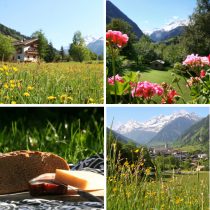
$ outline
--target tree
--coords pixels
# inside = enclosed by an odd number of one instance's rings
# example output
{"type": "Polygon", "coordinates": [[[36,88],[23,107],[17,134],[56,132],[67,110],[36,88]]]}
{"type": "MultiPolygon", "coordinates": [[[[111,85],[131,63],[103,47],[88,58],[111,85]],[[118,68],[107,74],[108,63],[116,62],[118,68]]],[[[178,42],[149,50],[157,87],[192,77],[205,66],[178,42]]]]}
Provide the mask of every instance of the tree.
{"type": "Polygon", "coordinates": [[[32,34],[33,39],[34,38],[38,38],[38,51],[40,59],[44,59],[46,56],[48,48],[48,42],[43,32],[40,30],[41,31],[37,31],[32,34]]]}
{"type": "Polygon", "coordinates": [[[190,22],[188,26],[184,35],[183,42],[183,43],[186,48],[188,53],[196,53],[202,55],[208,55],[210,51],[210,0],[197,0],[197,6],[193,14],[190,18],[190,22]]]}
{"type": "Polygon", "coordinates": [[[80,31],[78,31],[74,34],[73,38],[73,42],[70,46],[69,50],[69,54],[72,58],[74,61],[78,61],[81,62],[85,60],[89,60],[90,58],[90,54],[88,49],[85,45],[84,39],[83,39],[80,31]]]}
{"type": "Polygon", "coordinates": [[[9,60],[14,53],[15,51],[14,45],[13,47],[11,39],[1,34],[0,35],[0,60],[9,60]]]}
{"type": "Polygon", "coordinates": [[[136,60],[137,66],[139,63],[144,64],[150,64],[150,62],[157,58],[155,51],[154,50],[154,45],[151,41],[149,37],[145,35],[144,34],[138,42],[134,44],[134,48],[136,60]]]}
{"type": "Polygon", "coordinates": [[[46,52],[46,54],[44,58],[45,61],[48,62],[53,62],[55,59],[56,53],[52,43],[51,41],[48,45],[46,52]]]}
{"type": "Polygon", "coordinates": [[[65,55],[63,46],[61,46],[60,53],[62,61],[64,60],[64,57],[65,55]]]}

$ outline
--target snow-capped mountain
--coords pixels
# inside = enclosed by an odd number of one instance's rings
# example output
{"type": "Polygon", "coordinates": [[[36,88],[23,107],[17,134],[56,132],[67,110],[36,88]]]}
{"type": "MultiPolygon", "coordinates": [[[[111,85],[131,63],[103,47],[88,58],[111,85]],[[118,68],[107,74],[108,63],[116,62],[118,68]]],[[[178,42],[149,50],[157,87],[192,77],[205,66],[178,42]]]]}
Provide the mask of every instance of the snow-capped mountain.
{"type": "MultiPolygon", "coordinates": [[[[168,125],[173,122],[177,119],[185,119],[181,121],[186,120],[186,124],[188,122],[192,122],[192,124],[195,122],[199,121],[201,119],[198,115],[194,113],[190,113],[184,110],[182,110],[169,115],[162,115],[155,117],[150,120],[143,122],[135,121],[131,120],[124,124],[120,126],[119,127],[116,131],[121,134],[138,142],[144,144],[146,144],[154,138],[160,132],[168,125]]],[[[188,126],[184,126],[182,127],[186,127],[188,126]]],[[[191,125],[191,123],[188,124],[191,125]]]]}
{"type": "Polygon", "coordinates": [[[168,24],[161,29],[165,31],[170,31],[178,27],[183,26],[187,26],[189,24],[189,20],[177,20],[173,21],[168,24]]]}
{"type": "Polygon", "coordinates": [[[100,38],[97,38],[91,35],[88,35],[84,37],[85,44],[87,45],[92,42],[94,42],[100,38]]]}
{"type": "Polygon", "coordinates": [[[155,29],[150,33],[150,37],[153,41],[158,42],[163,41],[170,38],[181,35],[184,31],[186,26],[189,24],[189,20],[175,20],[164,26],[163,28],[159,29],[155,29]]]}
{"type": "Polygon", "coordinates": [[[92,39],[85,40],[87,41],[85,42],[89,44],[87,44],[86,44],[89,50],[91,50],[93,52],[98,55],[102,55],[103,53],[103,49],[104,41],[103,37],[97,38],[92,37],[92,39]],[[88,42],[89,40],[89,43],[88,42]]]}

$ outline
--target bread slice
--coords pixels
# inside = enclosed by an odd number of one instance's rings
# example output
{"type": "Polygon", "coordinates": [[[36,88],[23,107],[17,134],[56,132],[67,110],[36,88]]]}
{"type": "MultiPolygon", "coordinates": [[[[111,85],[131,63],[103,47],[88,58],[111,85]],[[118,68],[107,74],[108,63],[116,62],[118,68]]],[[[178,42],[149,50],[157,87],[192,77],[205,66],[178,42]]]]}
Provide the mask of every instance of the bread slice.
{"type": "Polygon", "coordinates": [[[55,173],[55,169],[62,169],[69,170],[69,167],[66,161],[62,158],[54,154],[46,152],[32,151],[28,151],[22,150],[24,151],[16,151],[8,153],[0,154],[0,194],[4,194],[11,193],[20,192],[28,190],[28,181],[42,174],[47,173],[55,173]]]}

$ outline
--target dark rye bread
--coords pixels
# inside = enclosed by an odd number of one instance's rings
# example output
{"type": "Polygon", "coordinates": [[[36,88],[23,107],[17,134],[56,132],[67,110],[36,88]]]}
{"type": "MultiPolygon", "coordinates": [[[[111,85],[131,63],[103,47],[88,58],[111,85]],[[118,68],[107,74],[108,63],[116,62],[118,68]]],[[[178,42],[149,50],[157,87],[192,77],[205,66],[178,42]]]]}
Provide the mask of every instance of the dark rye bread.
{"type": "Polygon", "coordinates": [[[28,181],[42,174],[47,173],[55,173],[55,169],[64,169],[69,170],[69,167],[66,161],[62,158],[54,154],[46,152],[32,151],[28,151],[22,150],[24,151],[18,151],[7,153],[0,154],[0,194],[4,194],[11,193],[20,192],[28,190],[28,181]]]}

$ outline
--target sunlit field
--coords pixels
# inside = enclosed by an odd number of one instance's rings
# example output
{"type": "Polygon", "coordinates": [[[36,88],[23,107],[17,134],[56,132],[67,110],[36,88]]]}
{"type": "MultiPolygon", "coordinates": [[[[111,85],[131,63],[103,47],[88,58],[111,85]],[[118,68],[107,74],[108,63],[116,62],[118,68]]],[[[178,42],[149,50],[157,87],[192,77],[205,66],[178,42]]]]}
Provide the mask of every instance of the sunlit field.
{"type": "Polygon", "coordinates": [[[89,63],[65,62],[67,63],[40,63],[42,64],[34,63],[9,63],[0,65],[0,103],[5,104],[79,104],[94,103],[98,104],[103,103],[103,64],[91,62],[89,63]]]}

